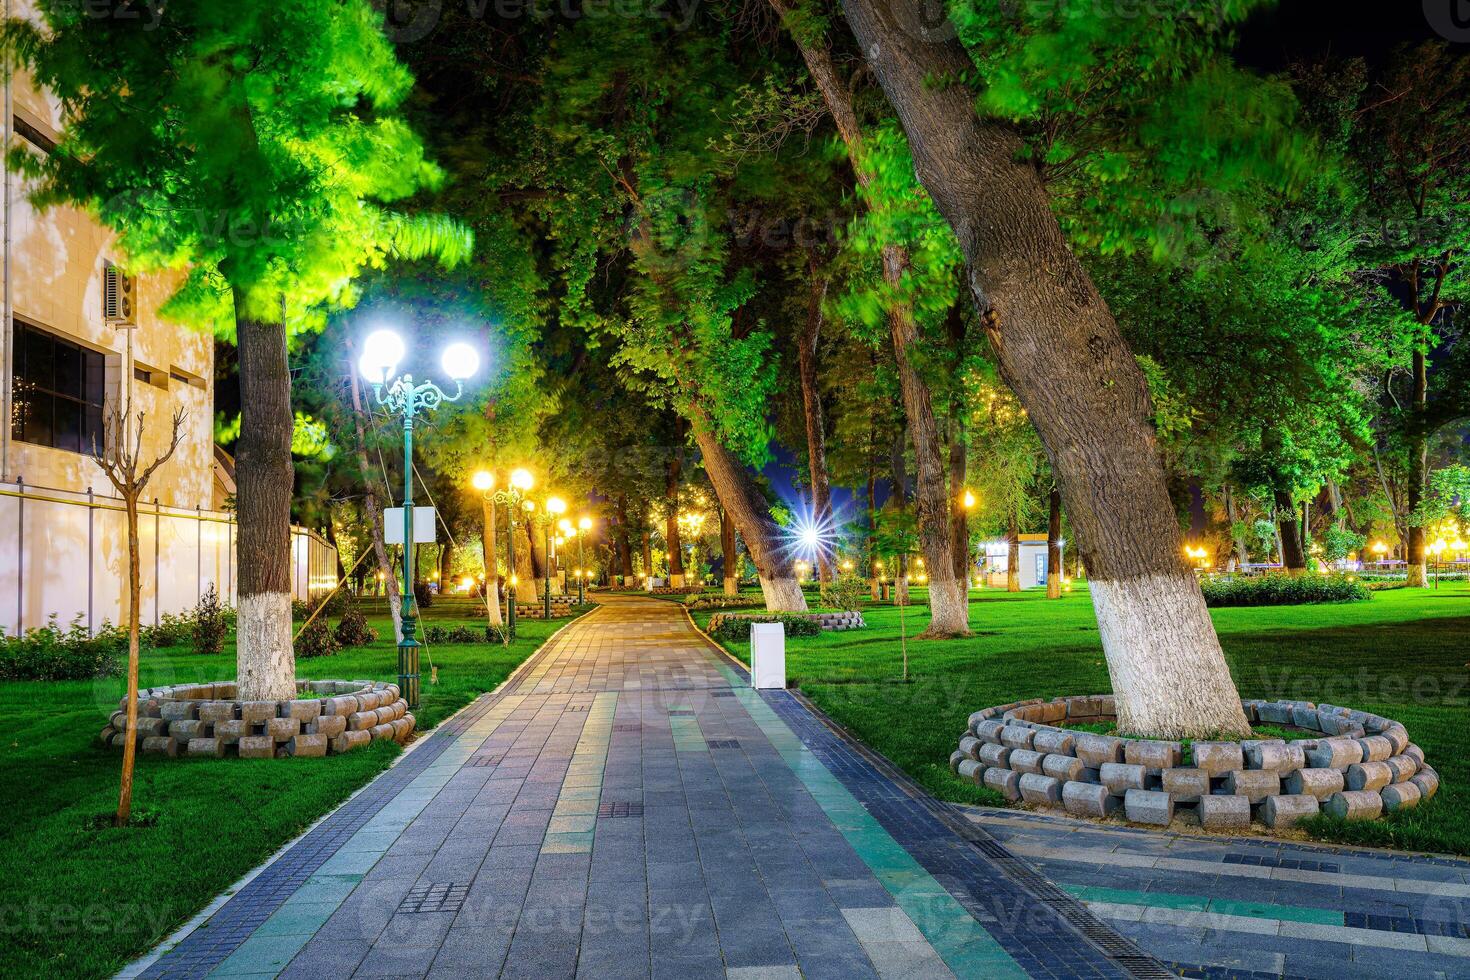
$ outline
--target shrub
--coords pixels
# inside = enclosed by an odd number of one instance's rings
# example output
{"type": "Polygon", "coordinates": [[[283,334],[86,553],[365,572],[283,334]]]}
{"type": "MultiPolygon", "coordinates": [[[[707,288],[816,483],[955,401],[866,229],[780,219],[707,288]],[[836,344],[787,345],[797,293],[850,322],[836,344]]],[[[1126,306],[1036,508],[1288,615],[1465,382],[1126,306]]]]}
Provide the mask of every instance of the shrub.
{"type": "Polygon", "coordinates": [[[487,625],[484,630],[484,638],[486,642],[504,645],[507,641],[507,635],[501,628],[487,625]]]}
{"type": "Polygon", "coordinates": [[[435,596],[428,583],[424,582],[419,582],[414,584],[413,590],[416,603],[419,609],[429,609],[433,604],[435,596]]]}
{"type": "Polygon", "coordinates": [[[712,633],[717,639],[746,641],[750,639],[751,626],[756,623],[783,623],[787,637],[805,637],[818,636],[822,631],[820,623],[813,619],[797,614],[772,614],[748,618],[732,617],[722,620],[712,633]]]}
{"type": "Polygon", "coordinates": [[[853,612],[858,611],[869,594],[869,583],[855,574],[840,575],[837,580],[829,586],[826,599],[829,603],[842,611],[853,612]]]}
{"type": "Polygon", "coordinates": [[[0,630],[0,680],[81,680],[119,675],[122,670],[121,657],[127,649],[127,633],[106,623],[93,636],[77,617],[66,630],[61,630],[54,615],[45,626],[32,628],[17,636],[7,636],[0,630]]]}
{"type": "Polygon", "coordinates": [[[426,642],[435,644],[448,642],[449,634],[449,630],[442,626],[438,625],[433,625],[425,628],[423,632],[423,637],[426,642]]]}
{"type": "Polygon", "coordinates": [[[1314,575],[1293,576],[1275,574],[1256,577],[1239,577],[1228,579],[1207,579],[1200,583],[1209,607],[1285,605],[1363,601],[1371,597],[1370,591],[1362,582],[1344,576],[1314,575]]]}
{"type": "Polygon", "coordinates": [[[160,618],[158,624],[140,627],[140,645],[156,649],[175,647],[183,642],[186,636],[191,630],[191,625],[186,617],[165,613],[160,618]]]}
{"type": "Polygon", "coordinates": [[[692,594],[684,598],[684,603],[692,610],[755,608],[763,605],[763,600],[757,596],[741,595],[730,596],[721,594],[705,595],[692,594]]]}
{"type": "Polygon", "coordinates": [[[308,624],[295,641],[295,654],[298,659],[323,657],[335,654],[340,648],[327,621],[320,617],[308,624]]]}
{"type": "Polygon", "coordinates": [[[219,654],[222,650],[225,637],[232,625],[226,609],[221,603],[216,588],[212,584],[200,599],[192,616],[192,641],[194,652],[202,655],[219,654]]]}
{"type": "Polygon", "coordinates": [[[459,625],[450,630],[447,642],[459,644],[482,642],[483,634],[466,625],[459,625]]]}
{"type": "Polygon", "coordinates": [[[344,647],[366,646],[376,641],[378,634],[368,623],[364,614],[354,606],[347,606],[334,632],[334,637],[337,643],[344,647]]]}
{"type": "Polygon", "coordinates": [[[303,621],[308,618],[312,611],[309,605],[305,601],[293,599],[291,603],[291,613],[293,621],[303,621]]]}

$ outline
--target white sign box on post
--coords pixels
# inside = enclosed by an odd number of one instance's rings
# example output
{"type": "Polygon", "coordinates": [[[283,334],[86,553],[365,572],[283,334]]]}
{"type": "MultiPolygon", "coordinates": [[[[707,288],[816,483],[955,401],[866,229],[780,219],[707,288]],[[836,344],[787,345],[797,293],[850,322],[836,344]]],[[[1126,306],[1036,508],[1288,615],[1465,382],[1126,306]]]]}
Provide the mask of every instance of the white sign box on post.
{"type": "MultiPolygon", "coordinates": [[[[436,511],[432,506],[421,506],[415,505],[413,509],[413,539],[415,544],[436,542],[436,511]]],[[[400,507],[384,509],[384,532],[386,544],[403,544],[404,528],[404,509],[400,507]]]]}
{"type": "Polygon", "coordinates": [[[753,687],[757,689],[786,689],[786,679],[784,644],[784,623],[754,623],[751,628],[751,675],[753,687]]]}

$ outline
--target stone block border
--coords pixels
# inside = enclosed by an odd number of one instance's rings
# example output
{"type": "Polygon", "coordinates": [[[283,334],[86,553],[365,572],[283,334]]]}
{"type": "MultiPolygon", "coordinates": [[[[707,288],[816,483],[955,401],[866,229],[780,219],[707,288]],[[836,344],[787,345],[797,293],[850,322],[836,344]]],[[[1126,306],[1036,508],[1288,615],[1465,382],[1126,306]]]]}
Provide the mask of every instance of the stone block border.
{"type": "Polygon", "coordinates": [[[1250,722],[1291,726],[1322,734],[1323,738],[1193,742],[1187,749],[1182,742],[1118,737],[1073,730],[1066,726],[1115,721],[1117,707],[1111,694],[1016,702],[974,712],[949,765],[959,777],[999,792],[1010,801],[1063,808],[1073,815],[1101,818],[1121,810],[1130,821],[1166,827],[1180,813],[1193,812],[1206,830],[1248,829],[1253,819],[1269,828],[1283,828],[1321,812],[1349,820],[1373,819],[1433,798],[1440,779],[1401,723],[1367,712],[1305,701],[1243,700],[1242,705],[1250,722]]]}
{"type": "Polygon", "coordinates": [[[733,620],[750,620],[765,621],[776,615],[786,618],[799,618],[817,622],[824,631],[837,631],[864,628],[865,623],[860,611],[846,612],[814,613],[785,613],[775,614],[764,612],[723,612],[712,615],[708,627],[708,632],[714,632],[722,622],[733,620]]]}
{"type": "MultiPolygon", "coordinates": [[[[237,685],[233,682],[176,685],[139,691],[137,745],[143,753],[167,756],[270,758],[340,754],[386,738],[403,744],[414,730],[415,720],[395,683],[365,681],[323,680],[297,682],[299,698],[279,701],[244,701],[236,699],[237,685]]],[[[126,744],[126,697],[99,735],[104,745],[120,748],[126,744]]]]}

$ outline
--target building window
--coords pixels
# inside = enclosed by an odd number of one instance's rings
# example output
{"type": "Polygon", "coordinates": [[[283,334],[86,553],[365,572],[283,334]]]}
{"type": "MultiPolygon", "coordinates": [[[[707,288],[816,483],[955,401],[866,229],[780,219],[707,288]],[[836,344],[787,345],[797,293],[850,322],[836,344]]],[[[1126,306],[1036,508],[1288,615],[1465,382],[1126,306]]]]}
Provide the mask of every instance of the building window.
{"type": "Polygon", "coordinates": [[[12,437],[18,441],[87,454],[100,453],[103,441],[103,407],[105,388],[105,364],[103,355],[16,320],[13,327],[14,355],[14,405],[12,417],[12,437]]]}

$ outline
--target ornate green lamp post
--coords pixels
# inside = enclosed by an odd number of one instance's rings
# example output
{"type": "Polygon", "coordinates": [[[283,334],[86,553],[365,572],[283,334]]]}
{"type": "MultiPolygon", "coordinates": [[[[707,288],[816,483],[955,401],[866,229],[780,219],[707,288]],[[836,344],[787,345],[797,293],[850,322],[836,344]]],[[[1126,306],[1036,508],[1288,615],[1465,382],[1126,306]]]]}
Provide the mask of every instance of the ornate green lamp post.
{"type": "Polygon", "coordinates": [[[578,556],[579,570],[578,575],[579,605],[585,605],[585,586],[589,573],[585,564],[584,539],[586,534],[592,526],[592,519],[586,515],[579,519],[577,527],[578,545],[578,556]]]}
{"type": "Polygon", "coordinates": [[[551,598],[550,587],[552,552],[551,533],[559,515],[565,512],[566,504],[561,498],[553,496],[548,498],[536,519],[544,529],[546,562],[544,570],[544,618],[549,621],[551,617],[551,598]]]}
{"type": "Polygon", "coordinates": [[[526,469],[516,469],[511,474],[509,487],[496,490],[493,496],[493,502],[506,508],[508,519],[507,634],[510,639],[516,636],[516,591],[517,577],[515,571],[515,517],[522,504],[525,494],[533,485],[533,477],[526,469]]]}
{"type": "Polygon", "coordinates": [[[449,395],[432,382],[414,383],[412,376],[407,373],[389,382],[406,351],[402,339],[391,330],[378,330],[367,338],[359,365],[360,374],[372,386],[377,403],[390,413],[402,416],[404,435],[404,534],[403,595],[401,616],[402,636],[398,646],[399,688],[410,709],[419,705],[419,644],[416,638],[416,604],[413,589],[413,491],[412,440],[414,419],[419,414],[433,412],[442,402],[454,402],[463,394],[463,381],[474,375],[479,367],[479,353],[467,343],[453,343],[443,351],[441,364],[444,372],[456,385],[454,393],[449,395]]]}

